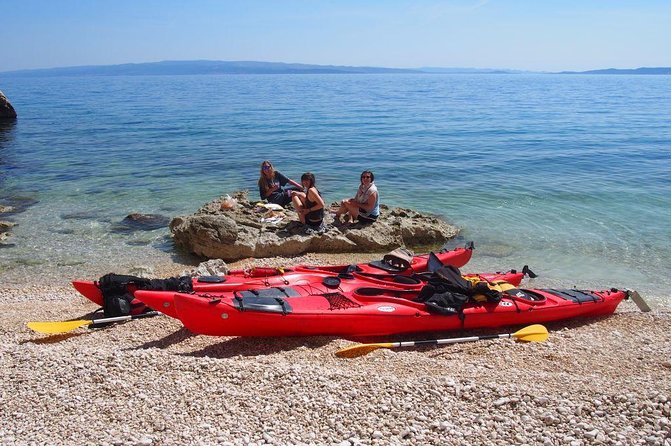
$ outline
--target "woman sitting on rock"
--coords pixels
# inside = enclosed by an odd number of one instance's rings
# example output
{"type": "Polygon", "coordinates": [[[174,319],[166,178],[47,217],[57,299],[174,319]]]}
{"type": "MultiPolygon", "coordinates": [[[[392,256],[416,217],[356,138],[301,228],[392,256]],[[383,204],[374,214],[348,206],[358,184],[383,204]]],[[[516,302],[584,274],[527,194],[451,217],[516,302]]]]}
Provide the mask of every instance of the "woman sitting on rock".
{"type": "Polygon", "coordinates": [[[259,191],[261,198],[266,200],[270,203],[274,203],[284,207],[291,202],[291,195],[294,190],[299,190],[303,187],[298,183],[288,178],[278,171],[276,171],[270,161],[266,160],[261,163],[260,177],[258,181],[259,191]],[[291,187],[284,189],[287,184],[291,184],[293,188],[291,187]]]}
{"type": "Polygon", "coordinates": [[[345,223],[351,223],[357,220],[363,223],[371,223],[377,220],[380,214],[378,189],[374,183],[374,174],[371,170],[366,170],[361,173],[361,183],[356,194],[353,198],[343,200],[335,215],[336,222],[340,221],[341,216],[345,215],[345,223]]]}
{"type": "Polygon", "coordinates": [[[324,208],[325,204],[318,189],[315,186],[316,181],[314,173],[306,172],[301,177],[301,182],[305,192],[294,192],[292,195],[292,201],[298,215],[300,222],[312,229],[319,229],[322,224],[324,216],[324,208]]]}

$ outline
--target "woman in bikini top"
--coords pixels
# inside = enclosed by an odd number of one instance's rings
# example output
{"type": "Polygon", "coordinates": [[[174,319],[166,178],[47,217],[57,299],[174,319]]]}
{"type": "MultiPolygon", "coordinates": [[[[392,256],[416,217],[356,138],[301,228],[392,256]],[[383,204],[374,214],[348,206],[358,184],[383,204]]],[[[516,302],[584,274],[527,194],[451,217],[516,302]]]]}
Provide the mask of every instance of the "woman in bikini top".
{"type": "Polygon", "coordinates": [[[305,192],[296,192],[293,194],[292,201],[298,215],[299,219],[302,223],[314,228],[320,227],[323,221],[324,215],[324,208],[325,204],[320,192],[315,186],[316,180],[314,174],[307,172],[301,176],[301,184],[303,185],[305,192]]]}

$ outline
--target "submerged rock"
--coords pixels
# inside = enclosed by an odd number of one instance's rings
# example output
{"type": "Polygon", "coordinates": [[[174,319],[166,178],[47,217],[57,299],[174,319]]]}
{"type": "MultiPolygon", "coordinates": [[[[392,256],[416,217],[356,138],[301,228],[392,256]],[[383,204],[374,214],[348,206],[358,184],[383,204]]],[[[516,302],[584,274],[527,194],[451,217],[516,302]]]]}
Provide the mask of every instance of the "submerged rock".
{"type": "Polygon", "coordinates": [[[123,233],[137,231],[149,231],[166,227],[170,220],[168,217],[157,214],[147,214],[133,213],[125,217],[121,222],[117,223],[112,226],[112,232],[123,233]]]}
{"type": "Polygon", "coordinates": [[[0,93],[0,119],[13,119],[17,117],[17,113],[11,104],[1,90],[0,93]]]}
{"type": "Polygon", "coordinates": [[[4,241],[5,240],[9,237],[11,228],[16,225],[15,224],[15,223],[7,221],[0,221],[0,242],[4,241]]]}
{"type": "Polygon", "coordinates": [[[2,197],[2,202],[0,205],[0,213],[7,214],[18,214],[23,212],[32,206],[40,202],[35,198],[30,196],[18,195],[11,195],[6,197],[2,197]]]}
{"type": "Polygon", "coordinates": [[[69,213],[61,215],[61,219],[68,220],[91,220],[97,218],[97,214],[93,211],[80,211],[78,212],[69,213]]]}
{"type": "Polygon", "coordinates": [[[332,253],[357,252],[384,252],[400,246],[415,247],[439,246],[458,234],[457,228],[434,216],[424,215],[409,209],[396,208],[392,209],[382,205],[380,218],[372,224],[335,225],[331,215],[326,216],[324,229],[319,231],[307,231],[298,223],[296,214],[290,209],[278,211],[268,210],[249,201],[247,191],[234,194],[235,203],[234,207],[223,206],[225,198],[216,199],[205,205],[193,215],[175,217],[170,223],[170,229],[177,245],[196,255],[233,261],[248,257],[294,256],[309,252],[332,253]]]}

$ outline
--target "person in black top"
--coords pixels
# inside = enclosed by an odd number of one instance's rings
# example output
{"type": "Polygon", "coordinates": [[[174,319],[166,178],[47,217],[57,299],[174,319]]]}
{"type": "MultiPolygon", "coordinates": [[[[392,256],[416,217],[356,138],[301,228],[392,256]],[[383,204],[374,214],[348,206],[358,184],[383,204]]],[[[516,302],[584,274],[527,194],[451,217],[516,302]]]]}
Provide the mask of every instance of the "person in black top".
{"type": "Polygon", "coordinates": [[[270,203],[278,204],[284,207],[291,202],[291,195],[296,190],[301,190],[302,186],[298,183],[288,178],[278,171],[276,171],[270,161],[266,160],[261,163],[260,177],[258,181],[259,191],[261,198],[266,200],[270,203]],[[288,183],[294,187],[285,188],[288,183]]]}
{"type": "Polygon", "coordinates": [[[306,172],[301,177],[301,182],[305,192],[293,192],[292,201],[298,215],[300,222],[314,229],[319,228],[322,224],[324,216],[324,209],[325,203],[319,191],[315,185],[316,181],[314,173],[306,172]]]}

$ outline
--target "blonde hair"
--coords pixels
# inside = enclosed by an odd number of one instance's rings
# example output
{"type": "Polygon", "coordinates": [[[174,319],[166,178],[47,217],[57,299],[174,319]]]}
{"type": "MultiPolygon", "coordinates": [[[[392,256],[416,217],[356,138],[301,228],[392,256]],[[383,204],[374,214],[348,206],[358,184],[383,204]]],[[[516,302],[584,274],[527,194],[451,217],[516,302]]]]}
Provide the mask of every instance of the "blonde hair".
{"type": "Polygon", "coordinates": [[[272,164],[269,160],[265,160],[261,163],[260,170],[260,176],[258,181],[258,185],[262,193],[262,198],[268,195],[269,186],[268,183],[268,177],[264,173],[263,167],[266,165],[270,167],[269,172],[270,170],[270,181],[274,180],[275,176],[275,172],[274,168],[272,164]]]}

